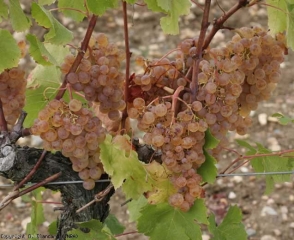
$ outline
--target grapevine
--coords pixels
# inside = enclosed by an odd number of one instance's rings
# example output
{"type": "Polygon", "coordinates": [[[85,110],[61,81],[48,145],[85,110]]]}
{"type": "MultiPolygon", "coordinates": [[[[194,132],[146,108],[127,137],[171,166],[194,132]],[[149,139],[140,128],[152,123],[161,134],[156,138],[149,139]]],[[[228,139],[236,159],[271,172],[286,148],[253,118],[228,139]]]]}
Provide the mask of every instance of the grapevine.
{"type": "MultiPolygon", "coordinates": [[[[75,190],[63,186],[50,189],[63,191],[63,216],[56,231],[56,239],[64,239],[68,231],[75,233],[76,223],[83,221],[95,221],[102,237],[114,237],[107,225],[102,225],[108,214],[108,201],[114,191],[121,187],[127,198],[140,206],[137,212],[137,230],[156,240],[169,219],[177,223],[181,231],[173,236],[167,233],[167,238],[201,239],[200,224],[207,224],[212,235],[220,236],[223,225],[216,226],[213,213],[208,217],[205,205],[205,185],[213,183],[217,176],[217,169],[215,165],[229,144],[228,133],[235,132],[239,135],[245,135],[253,122],[252,115],[260,103],[269,99],[282,79],[281,65],[292,45],[287,28],[276,30],[270,19],[270,29],[257,26],[247,27],[224,27],[224,23],[241,8],[247,8],[257,5],[259,1],[240,0],[226,12],[218,5],[224,14],[210,24],[211,0],[206,0],[202,7],[195,0],[191,2],[203,10],[200,34],[183,40],[171,50],[159,58],[153,59],[143,56],[133,56],[130,49],[127,4],[138,4],[166,14],[161,20],[161,27],[167,34],[175,34],[178,29],[177,21],[179,16],[187,14],[190,8],[190,1],[183,0],[181,7],[176,1],[166,5],[158,0],[151,2],[146,0],[143,5],[132,0],[122,1],[125,49],[111,41],[111,37],[94,29],[99,17],[109,8],[116,7],[116,1],[100,4],[90,0],[74,2],[58,1],[58,7],[48,11],[45,3],[34,2],[31,7],[33,20],[40,26],[49,29],[42,42],[32,35],[27,33],[26,39],[29,44],[29,53],[38,65],[29,76],[16,62],[27,54],[26,40],[16,42],[8,31],[0,29],[0,36],[12,42],[13,51],[7,52],[5,43],[0,43],[0,54],[9,54],[13,60],[0,63],[0,108],[1,146],[0,173],[18,182],[12,193],[1,202],[0,210],[17,197],[59,178],[66,180],[82,180],[82,187],[75,190]],[[33,162],[33,166],[26,170],[24,175],[16,178],[10,169],[19,169],[19,147],[15,144],[18,139],[29,135],[40,136],[43,151],[30,148],[33,152],[22,158],[33,162]],[[53,16],[52,11],[58,11],[78,21],[88,18],[88,27],[80,48],[70,44],[72,34],[53,16]],[[28,111],[29,124],[25,121],[26,115],[23,111],[29,101],[35,107],[38,103],[33,103],[28,92],[35,90],[42,96],[42,106],[37,106],[37,113],[28,111]],[[234,34],[224,46],[211,47],[211,41],[220,28],[234,34]],[[25,183],[43,174],[38,170],[47,167],[55,171],[44,174],[42,181],[20,192],[25,183]],[[163,225],[156,226],[153,222],[147,226],[142,223],[155,216],[163,217],[163,225]],[[135,62],[137,71],[132,72],[131,59],[135,62]],[[54,73],[56,79],[46,76],[46,71],[54,73]],[[85,194],[83,206],[77,202],[85,194]],[[58,165],[67,171],[57,171],[58,165]],[[55,83],[57,87],[49,86],[48,82],[55,83]],[[92,209],[100,210],[95,215],[92,209]],[[109,183],[99,184],[104,180],[109,183]],[[183,223],[181,218],[188,222],[183,223]]],[[[248,155],[243,156],[234,151],[239,156],[221,172],[226,173],[232,166],[234,172],[244,163],[251,161],[254,170],[259,169],[253,162],[264,157],[263,165],[272,157],[286,161],[281,168],[291,168],[293,149],[274,153],[259,145],[255,146],[239,141],[240,145],[248,149],[248,155]]],[[[13,19],[11,27],[16,31],[24,31],[30,27],[31,22],[22,10],[19,2],[14,6],[0,0],[0,20],[10,14],[13,19]],[[16,21],[15,11],[19,13],[23,21],[16,21]]],[[[237,220],[233,224],[244,240],[247,235],[241,223],[240,209],[233,207],[228,210],[226,223],[233,215],[237,220]]],[[[267,4],[268,10],[272,7],[278,11],[279,6],[267,4]]],[[[82,230],[88,226],[81,223],[77,228],[82,230]]],[[[119,237],[125,234],[117,233],[119,237]]]]}

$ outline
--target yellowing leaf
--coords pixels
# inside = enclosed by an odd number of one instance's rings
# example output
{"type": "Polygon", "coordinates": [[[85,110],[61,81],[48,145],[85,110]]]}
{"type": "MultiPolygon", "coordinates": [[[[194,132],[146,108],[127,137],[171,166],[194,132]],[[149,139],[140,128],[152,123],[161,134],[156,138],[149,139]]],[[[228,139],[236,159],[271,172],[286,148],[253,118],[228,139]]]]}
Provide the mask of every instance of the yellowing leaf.
{"type": "Polygon", "coordinates": [[[111,180],[115,188],[116,189],[122,186],[127,198],[131,198],[136,199],[140,197],[140,195],[152,189],[151,180],[147,177],[147,173],[144,168],[144,164],[138,160],[137,152],[131,150],[129,156],[126,156],[125,151],[121,149],[119,145],[112,144],[112,139],[110,135],[108,135],[105,141],[100,145],[101,159],[105,172],[111,176],[111,180]]]}
{"type": "Polygon", "coordinates": [[[149,164],[145,166],[145,168],[150,176],[154,181],[153,186],[153,190],[147,193],[148,195],[148,202],[151,204],[156,204],[164,202],[167,202],[170,195],[177,192],[170,180],[169,175],[170,171],[163,166],[157,162],[155,161],[154,161],[149,164]]]}
{"type": "Polygon", "coordinates": [[[285,0],[267,0],[266,2],[268,5],[267,9],[268,15],[268,24],[270,29],[273,33],[282,32],[286,29],[287,23],[286,16],[288,14],[285,14],[287,10],[286,9],[286,4],[285,0]]]}

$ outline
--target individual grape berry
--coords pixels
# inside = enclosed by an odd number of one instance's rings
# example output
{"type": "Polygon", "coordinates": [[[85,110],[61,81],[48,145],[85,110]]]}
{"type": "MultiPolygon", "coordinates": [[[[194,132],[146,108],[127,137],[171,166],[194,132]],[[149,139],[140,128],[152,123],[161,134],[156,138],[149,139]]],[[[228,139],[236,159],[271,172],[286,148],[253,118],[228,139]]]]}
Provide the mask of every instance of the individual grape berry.
{"type": "Polygon", "coordinates": [[[175,194],[174,194],[170,196],[168,202],[169,200],[169,204],[175,207],[179,207],[183,204],[184,200],[184,198],[182,194],[178,193],[177,193],[175,194]]]}
{"type": "Polygon", "coordinates": [[[71,101],[70,99],[69,105],[69,109],[73,112],[78,112],[80,109],[81,111],[82,105],[81,101],[80,101],[76,99],[72,99],[71,101]]]}
{"type": "Polygon", "coordinates": [[[87,190],[92,190],[95,186],[95,181],[92,179],[86,179],[88,180],[84,180],[83,183],[83,187],[87,190]]]}

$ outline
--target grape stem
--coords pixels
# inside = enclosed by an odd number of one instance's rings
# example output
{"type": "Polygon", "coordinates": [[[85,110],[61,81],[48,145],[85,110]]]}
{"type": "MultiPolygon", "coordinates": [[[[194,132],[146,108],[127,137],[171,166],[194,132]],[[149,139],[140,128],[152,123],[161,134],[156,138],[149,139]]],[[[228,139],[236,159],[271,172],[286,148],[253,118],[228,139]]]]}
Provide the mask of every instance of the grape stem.
{"type": "Polygon", "coordinates": [[[129,95],[130,75],[130,62],[131,54],[129,44],[128,24],[127,13],[127,4],[124,0],[122,3],[123,7],[123,12],[124,30],[124,34],[125,48],[126,60],[125,75],[125,79],[124,98],[126,105],[122,115],[121,128],[125,128],[125,122],[128,115],[127,112],[128,99],[129,95]]]}
{"type": "Polygon", "coordinates": [[[173,117],[171,123],[172,124],[174,123],[176,115],[177,115],[176,108],[177,110],[177,104],[179,97],[180,92],[183,90],[184,90],[184,86],[179,86],[176,90],[172,96],[172,106],[171,108],[173,113],[173,117]]]}
{"type": "Polygon", "coordinates": [[[95,202],[99,202],[103,200],[103,199],[111,190],[114,187],[111,182],[104,190],[95,195],[95,198],[91,201],[82,207],[77,210],[76,213],[78,213],[82,211],[86,208],[95,203],[95,202]]]}
{"type": "Polygon", "coordinates": [[[210,8],[211,0],[205,0],[205,4],[204,11],[202,19],[200,34],[199,36],[198,43],[195,56],[193,56],[194,59],[193,66],[192,81],[190,85],[191,90],[192,94],[191,99],[192,102],[196,100],[196,96],[198,91],[198,79],[199,65],[202,58],[202,52],[203,48],[202,47],[204,42],[207,29],[209,25],[209,23],[208,21],[210,8]]]}
{"type": "Polygon", "coordinates": [[[4,209],[11,201],[32,191],[46,184],[55,180],[59,177],[60,177],[62,173],[60,172],[57,173],[47,178],[42,181],[27,188],[20,192],[17,190],[13,190],[13,191],[9,193],[9,195],[4,198],[0,203],[0,210],[4,209]]]}
{"type": "Polygon", "coordinates": [[[63,7],[59,8],[54,8],[49,10],[50,12],[55,11],[60,11],[61,12],[63,10],[69,10],[78,12],[82,14],[87,15],[87,13],[81,10],[74,8],[66,7],[63,7]]]}
{"type": "Polygon", "coordinates": [[[203,11],[204,11],[203,7],[198,3],[197,4],[196,0],[191,0],[191,2],[192,2],[199,8],[203,11]]]}
{"type": "Polygon", "coordinates": [[[206,38],[203,46],[202,49],[203,50],[207,48],[212,40],[214,36],[217,32],[218,30],[222,29],[223,25],[224,22],[229,18],[236,12],[241,8],[247,5],[248,4],[248,0],[239,0],[238,3],[237,3],[223,15],[215,21],[214,22],[213,27],[206,38]]]}
{"type": "Polygon", "coordinates": [[[97,19],[97,15],[93,15],[90,20],[85,36],[81,44],[81,46],[80,50],[77,55],[74,62],[71,67],[68,73],[65,76],[62,85],[61,85],[57,94],[55,97],[55,99],[60,100],[63,96],[66,90],[67,81],[67,77],[69,73],[76,72],[77,69],[80,64],[80,63],[83,58],[83,57],[87,50],[90,39],[95,27],[97,19]]]}
{"type": "Polygon", "coordinates": [[[9,132],[8,131],[7,122],[6,122],[4,114],[3,107],[1,99],[0,100],[0,121],[1,131],[9,132]]]}
{"type": "MultiPolygon", "coordinates": [[[[250,155],[243,156],[238,153],[240,155],[225,168],[221,173],[222,174],[226,173],[232,166],[240,161],[244,160],[249,161],[253,160],[254,158],[261,157],[278,156],[286,157],[287,155],[285,154],[289,153],[293,153],[294,151],[294,149],[290,149],[292,150],[285,150],[277,152],[271,153],[260,154],[250,155]]],[[[238,169],[239,167],[243,165],[243,164],[235,168],[231,171],[229,172],[231,173],[238,169]]]]}
{"type": "Polygon", "coordinates": [[[132,232],[128,232],[120,234],[115,235],[115,237],[126,236],[124,235],[135,234],[139,232],[137,231],[130,231],[132,232]]]}

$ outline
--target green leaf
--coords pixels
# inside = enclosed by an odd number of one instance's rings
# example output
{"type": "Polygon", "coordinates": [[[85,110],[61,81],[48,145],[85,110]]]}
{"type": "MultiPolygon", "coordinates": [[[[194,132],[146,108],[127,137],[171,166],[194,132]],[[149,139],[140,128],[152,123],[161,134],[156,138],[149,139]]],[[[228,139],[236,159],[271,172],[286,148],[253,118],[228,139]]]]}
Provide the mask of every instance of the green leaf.
{"type": "Polygon", "coordinates": [[[125,229],[125,225],[124,227],[118,220],[115,215],[111,214],[109,214],[106,219],[104,223],[108,228],[111,232],[113,235],[114,233],[114,235],[123,233],[125,229]]]}
{"type": "Polygon", "coordinates": [[[2,22],[2,18],[3,18],[7,19],[8,17],[8,7],[5,3],[4,0],[0,0],[0,23],[2,22]]]}
{"type": "Polygon", "coordinates": [[[38,3],[41,5],[48,5],[52,4],[57,0],[38,0],[38,3]]]}
{"type": "Polygon", "coordinates": [[[61,85],[60,81],[61,73],[57,67],[53,66],[47,66],[37,65],[30,75],[31,77],[31,83],[26,91],[26,104],[24,109],[28,114],[25,120],[24,125],[26,127],[31,127],[34,121],[37,117],[40,110],[44,108],[48,101],[49,100],[53,99],[57,92],[60,85],[61,85]]]}
{"type": "Polygon", "coordinates": [[[78,229],[74,229],[70,231],[67,233],[68,235],[72,234],[72,235],[77,237],[73,238],[76,240],[83,240],[87,239],[96,240],[115,240],[114,236],[110,233],[109,229],[108,229],[105,227],[103,225],[100,221],[92,219],[91,221],[81,223],[77,223],[78,229]],[[88,230],[87,232],[79,230],[82,228],[87,228],[88,230]]]}
{"type": "Polygon", "coordinates": [[[286,29],[287,36],[287,46],[291,48],[293,51],[294,47],[294,13],[294,5],[293,0],[291,3],[291,0],[286,0],[287,7],[288,13],[286,16],[287,16],[287,31],[286,29]]]}
{"type": "Polygon", "coordinates": [[[242,219],[242,214],[240,209],[236,206],[231,206],[223,221],[219,226],[216,226],[214,214],[210,215],[209,219],[209,223],[210,223],[208,228],[211,233],[213,234],[213,238],[211,240],[245,240],[247,239],[247,235],[243,224],[241,223],[242,219]]]}
{"type": "Polygon", "coordinates": [[[157,3],[159,7],[160,7],[168,13],[168,16],[162,17],[160,21],[162,29],[163,29],[164,33],[168,34],[172,34],[174,35],[179,33],[179,27],[178,23],[180,15],[185,15],[189,14],[191,6],[191,2],[188,0],[157,0],[157,3]]]}
{"type": "MultiPolygon", "coordinates": [[[[253,159],[250,161],[253,168],[255,172],[273,172],[292,171],[293,169],[293,158],[289,157],[275,156],[266,156],[262,157],[257,157],[253,159]]],[[[282,175],[267,175],[265,176],[266,180],[266,194],[267,194],[271,193],[274,188],[274,184],[276,183],[280,183],[288,181],[290,181],[290,174],[288,175],[284,174],[282,175]]],[[[263,154],[268,154],[272,152],[261,145],[259,144],[258,144],[258,153],[263,154]]]]}
{"type": "Polygon", "coordinates": [[[283,115],[284,114],[279,113],[275,113],[271,116],[274,117],[278,118],[279,123],[283,125],[286,125],[292,122],[294,122],[294,119],[292,119],[288,117],[283,115]]]}
{"type": "Polygon", "coordinates": [[[10,19],[13,29],[18,32],[24,31],[30,27],[31,26],[31,22],[29,18],[25,15],[18,0],[9,0],[9,11],[10,19]]]}
{"type": "MultiPolygon", "coordinates": [[[[40,110],[44,108],[48,101],[54,98],[61,84],[61,72],[58,66],[48,66],[37,65],[31,73],[29,81],[30,83],[27,88],[26,95],[26,104],[24,109],[28,114],[25,120],[24,125],[26,127],[30,127],[33,123],[37,116],[40,110]]],[[[59,65],[63,62],[64,58],[69,52],[68,48],[61,46],[48,43],[44,45],[44,46],[54,59],[57,65],[59,65]]]]}
{"type": "Polygon", "coordinates": [[[51,13],[43,7],[35,3],[32,3],[32,16],[40,26],[42,26],[46,28],[49,28],[49,32],[45,35],[45,40],[51,43],[59,45],[65,44],[71,41],[73,37],[72,32],[70,31],[57,21],[51,13]]]}
{"type": "Polygon", "coordinates": [[[243,140],[239,140],[237,139],[236,141],[239,146],[240,144],[240,146],[248,149],[249,151],[245,154],[249,155],[252,155],[256,153],[257,151],[256,149],[247,142],[243,140]]]}
{"type": "Polygon", "coordinates": [[[123,186],[123,190],[127,198],[131,198],[135,199],[139,198],[142,193],[152,190],[151,179],[148,179],[146,173],[147,173],[143,166],[145,164],[138,160],[137,152],[131,150],[129,156],[126,156],[125,150],[122,150],[119,145],[113,144],[112,140],[110,135],[108,135],[105,140],[100,146],[101,160],[103,164],[104,170],[111,176],[111,180],[115,188],[116,189],[123,186]]]}
{"type": "Polygon", "coordinates": [[[269,29],[270,27],[272,33],[275,34],[279,32],[284,32],[286,29],[286,33],[287,45],[292,49],[294,49],[294,4],[292,0],[267,0],[266,2],[268,6],[267,5],[268,17],[268,21],[269,29]]]}
{"type": "MultiPolygon", "coordinates": [[[[38,228],[37,227],[45,221],[44,213],[42,204],[37,202],[34,200],[32,200],[31,207],[32,208],[31,213],[31,222],[27,224],[27,226],[26,233],[29,234],[35,235],[37,236],[30,239],[37,239],[38,228]]],[[[33,195],[37,201],[40,200],[42,200],[42,196],[41,193],[44,189],[45,188],[41,188],[33,191],[33,195]]]]}
{"type": "Polygon", "coordinates": [[[286,29],[287,25],[287,18],[286,20],[287,14],[284,14],[287,12],[286,3],[284,0],[266,0],[267,5],[268,5],[267,9],[268,17],[268,23],[270,30],[274,33],[282,32],[286,29]]]}
{"type": "Polygon", "coordinates": [[[58,234],[57,233],[57,221],[53,221],[52,224],[51,222],[48,228],[48,230],[49,234],[54,235],[58,234]]]}
{"type": "Polygon", "coordinates": [[[138,220],[138,224],[137,227],[140,232],[150,237],[150,240],[180,240],[200,240],[202,239],[200,227],[197,222],[202,223],[207,223],[207,219],[203,222],[203,221],[206,216],[199,216],[202,214],[206,214],[206,210],[204,205],[203,200],[196,200],[195,204],[192,207],[188,212],[183,212],[180,210],[174,208],[167,203],[163,203],[156,205],[146,205],[141,212],[142,214],[138,220]]]}
{"type": "Polygon", "coordinates": [[[137,221],[138,218],[142,215],[140,210],[148,204],[147,198],[146,200],[145,196],[141,195],[138,199],[135,200],[133,199],[127,204],[129,213],[129,221],[137,221]]]}
{"type": "Polygon", "coordinates": [[[95,14],[100,16],[102,15],[109,9],[117,7],[118,3],[118,0],[86,0],[87,6],[90,11],[95,14]]]}
{"type": "Polygon", "coordinates": [[[0,40],[1,38],[0,45],[0,56],[2,56],[0,59],[0,73],[4,70],[9,68],[16,67],[18,64],[21,54],[20,50],[18,47],[17,43],[10,33],[9,31],[0,29],[0,40]]]}
{"type": "Polygon", "coordinates": [[[29,34],[26,37],[30,44],[29,51],[30,55],[34,58],[35,62],[42,65],[48,65],[57,64],[55,61],[55,60],[47,50],[42,42],[39,41],[35,35],[29,34]]]}
{"type": "Polygon", "coordinates": [[[79,22],[83,20],[86,16],[86,14],[84,14],[78,11],[75,11],[74,9],[86,12],[86,9],[84,5],[84,0],[59,0],[58,3],[58,7],[61,8],[70,8],[74,10],[60,9],[60,11],[64,13],[65,16],[73,19],[74,21],[79,22]]]}
{"type": "Polygon", "coordinates": [[[218,144],[221,141],[217,139],[211,134],[211,132],[209,128],[205,133],[205,143],[204,148],[207,149],[211,149],[216,148],[218,144]]]}
{"type": "Polygon", "coordinates": [[[149,9],[154,12],[161,12],[166,13],[166,11],[165,11],[160,7],[158,5],[157,0],[144,0],[144,1],[147,5],[148,9],[149,9]]]}
{"type": "Polygon", "coordinates": [[[216,159],[212,156],[204,149],[204,154],[206,159],[204,163],[197,169],[197,173],[201,175],[204,182],[212,183],[215,181],[217,174],[217,169],[215,164],[217,163],[216,159]]]}

